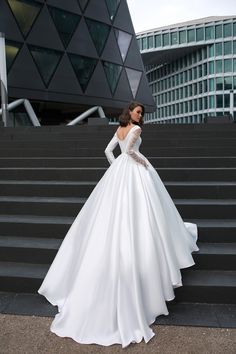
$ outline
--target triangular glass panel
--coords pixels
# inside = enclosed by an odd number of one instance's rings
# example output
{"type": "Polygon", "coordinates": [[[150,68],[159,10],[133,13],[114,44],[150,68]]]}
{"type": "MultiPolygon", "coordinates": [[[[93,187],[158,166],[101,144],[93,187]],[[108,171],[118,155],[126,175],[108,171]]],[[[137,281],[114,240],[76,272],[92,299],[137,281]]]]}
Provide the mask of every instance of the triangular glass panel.
{"type": "Polygon", "coordinates": [[[88,2],[88,0],[78,0],[78,2],[80,6],[82,11],[84,11],[87,6],[88,2]]]}
{"type": "Polygon", "coordinates": [[[120,3],[120,0],[106,0],[106,2],[110,16],[111,21],[113,21],[115,16],[120,3]]]}
{"type": "Polygon", "coordinates": [[[48,7],[48,8],[56,28],[62,41],[64,45],[66,48],[77,27],[80,20],[81,16],[64,10],[49,6],[48,7]]]}
{"type": "Polygon", "coordinates": [[[22,43],[17,42],[8,40],[7,39],[5,45],[6,55],[6,59],[7,71],[9,72],[20,50],[22,46],[22,43]]]}
{"type": "Polygon", "coordinates": [[[46,48],[38,47],[32,45],[28,45],[28,47],[36,65],[40,75],[42,79],[46,86],[48,86],[55,72],[58,65],[63,54],[63,52],[58,51],[46,48]]]}
{"type": "Polygon", "coordinates": [[[98,60],[93,58],[72,54],[68,54],[71,63],[78,80],[83,91],[85,92],[85,91],[94,71],[98,60]]]}
{"type": "Polygon", "coordinates": [[[125,61],[126,56],[131,42],[132,36],[132,35],[126,32],[120,30],[114,29],[117,41],[120,51],[123,61],[125,61]]]}
{"type": "Polygon", "coordinates": [[[27,36],[35,21],[44,3],[40,3],[36,1],[30,0],[8,0],[9,5],[15,18],[20,29],[24,37],[26,37],[27,36]]]}
{"type": "Polygon", "coordinates": [[[103,64],[104,69],[106,74],[107,80],[109,84],[112,93],[113,95],[115,91],[117,86],[122,69],[122,66],[110,62],[104,61],[103,64]]]}
{"type": "Polygon", "coordinates": [[[108,25],[104,23],[98,21],[87,19],[86,18],[86,22],[91,36],[94,44],[96,48],[97,52],[99,56],[101,55],[107,40],[108,36],[110,32],[111,27],[108,25]]]}
{"type": "Polygon", "coordinates": [[[134,99],[135,98],[137,93],[140,82],[141,81],[142,73],[141,71],[133,70],[135,69],[126,68],[126,71],[129,82],[134,99]]]}

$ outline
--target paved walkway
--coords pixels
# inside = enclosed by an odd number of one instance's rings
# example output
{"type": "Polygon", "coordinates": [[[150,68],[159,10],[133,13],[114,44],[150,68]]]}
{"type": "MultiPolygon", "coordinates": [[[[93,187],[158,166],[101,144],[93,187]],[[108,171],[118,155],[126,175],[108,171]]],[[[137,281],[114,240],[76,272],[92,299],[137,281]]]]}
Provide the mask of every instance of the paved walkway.
{"type": "Polygon", "coordinates": [[[153,325],[152,327],[156,334],[149,343],[132,344],[123,350],[120,345],[115,345],[108,347],[104,347],[97,345],[81,345],[68,338],[62,338],[58,337],[49,331],[49,329],[52,318],[45,317],[25,316],[10,315],[0,314],[0,354],[98,354],[115,354],[119,353],[126,354],[152,354],[150,353],[161,354],[236,354],[236,329],[174,326],[153,325]]]}

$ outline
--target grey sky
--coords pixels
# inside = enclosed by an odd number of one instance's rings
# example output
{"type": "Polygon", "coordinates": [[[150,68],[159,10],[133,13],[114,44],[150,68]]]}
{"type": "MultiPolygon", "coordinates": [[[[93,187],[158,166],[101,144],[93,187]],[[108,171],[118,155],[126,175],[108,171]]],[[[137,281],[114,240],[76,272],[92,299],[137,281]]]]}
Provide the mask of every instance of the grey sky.
{"type": "Polygon", "coordinates": [[[136,32],[144,31],[150,29],[180,22],[211,16],[236,16],[236,0],[164,0],[127,0],[134,27],[136,32]]]}

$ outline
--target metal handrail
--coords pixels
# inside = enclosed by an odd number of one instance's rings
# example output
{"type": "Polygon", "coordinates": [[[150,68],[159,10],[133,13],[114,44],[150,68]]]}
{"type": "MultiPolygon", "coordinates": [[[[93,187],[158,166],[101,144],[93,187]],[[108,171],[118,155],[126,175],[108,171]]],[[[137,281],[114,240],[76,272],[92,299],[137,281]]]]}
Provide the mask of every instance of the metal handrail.
{"type": "Polygon", "coordinates": [[[94,106],[83,113],[77,117],[69,123],[67,124],[68,126],[75,125],[84,119],[88,117],[89,117],[89,115],[97,111],[101,119],[102,118],[106,118],[102,107],[100,106],[94,106]]]}
{"type": "MultiPolygon", "coordinates": [[[[14,101],[7,105],[7,108],[8,112],[21,105],[22,104],[23,104],[34,127],[35,126],[41,126],[41,125],[37,117],[29,100],[27,99],[19,99],[15,101],[14,101]]],[[[0,109],[0,115],[4,112],[2,111],[4,110],[0,109]]]]}

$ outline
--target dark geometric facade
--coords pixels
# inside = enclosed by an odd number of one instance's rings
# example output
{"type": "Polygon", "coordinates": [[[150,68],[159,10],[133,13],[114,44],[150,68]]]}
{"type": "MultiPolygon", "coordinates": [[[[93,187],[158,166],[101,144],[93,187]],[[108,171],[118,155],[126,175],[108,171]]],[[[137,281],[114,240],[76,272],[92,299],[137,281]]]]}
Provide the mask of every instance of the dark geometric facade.
{"type": "Polygon", "coordinates": [[[27,98],[34,101],[47,102],[58,102],[83,106],[101,105],[111,113],[113,109],[119,109],[132,99],[143,101],[148,111],[153,111],[154,103],[148,84],[126,0],[75,0],[0,0],[0,32],[5,32],[9,98],[27,98]]]}

